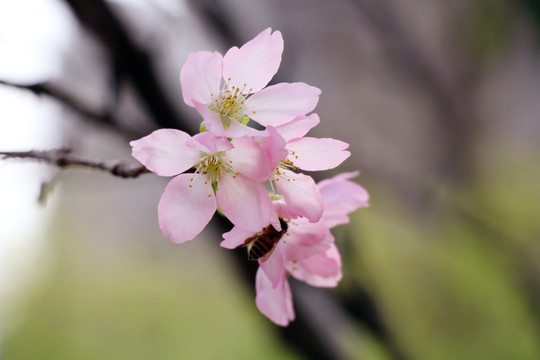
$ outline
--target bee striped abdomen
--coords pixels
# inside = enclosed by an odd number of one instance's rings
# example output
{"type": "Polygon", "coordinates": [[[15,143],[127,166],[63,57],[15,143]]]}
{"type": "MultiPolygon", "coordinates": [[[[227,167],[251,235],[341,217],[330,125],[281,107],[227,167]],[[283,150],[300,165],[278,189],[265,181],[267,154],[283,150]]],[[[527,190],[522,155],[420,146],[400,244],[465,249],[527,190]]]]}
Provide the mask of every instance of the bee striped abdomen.
{"type": "Polygon", "coordinates": [[[247,247],[248,259],[253,261],[261,259],[263,261],[270,256],[279,241],[287,231],[288,227],[286,222],[281,218],[279,218],[282,229],[281,231],[277,231],[272,225],[269,225],[260,232],[247,239],[244,243],[247,247]]]}
{"type": "Polygon", "coordinates": [[[252,242],[248,246],[248,260],[257,260],[272,251],[277,244],[277,242],[274,242],[273,238],[269,236],[263,236],[259,236],[257,240],[252,242]]]}

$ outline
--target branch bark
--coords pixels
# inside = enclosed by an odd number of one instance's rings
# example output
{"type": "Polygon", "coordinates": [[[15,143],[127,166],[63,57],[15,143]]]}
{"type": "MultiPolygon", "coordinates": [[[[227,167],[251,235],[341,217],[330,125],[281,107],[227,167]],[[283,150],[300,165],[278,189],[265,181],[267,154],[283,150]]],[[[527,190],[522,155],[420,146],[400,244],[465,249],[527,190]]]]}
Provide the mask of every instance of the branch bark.
{"type": "Polygon", "coordinates": [[[61,168],[76,167],[80,167],[104,171],[110,173],[111,175],[123,178],[136,178],[143,174],[151,172],[142,165],[126,163],[121,161],[99,160],[92,159],[70,154],[70,149],[54,149],[44,151],[34,150],[23,152],[0,152],[0,158],[7,159],[29,159],[47,163],[61,168]]]}

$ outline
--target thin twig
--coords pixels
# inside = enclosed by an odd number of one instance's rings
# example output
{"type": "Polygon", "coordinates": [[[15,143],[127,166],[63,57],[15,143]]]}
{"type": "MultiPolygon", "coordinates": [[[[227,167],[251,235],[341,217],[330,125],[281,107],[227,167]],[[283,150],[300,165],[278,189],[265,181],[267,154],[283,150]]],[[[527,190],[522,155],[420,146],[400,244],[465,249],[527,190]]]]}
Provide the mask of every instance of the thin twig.
{"type": "Polygon", "coordinates": [[[105,171],[115,176],[123,178],[135,178],[150,171],[142,165],[136,165],[120,161],[100,160],[96,160],[70,154],[70,150],[66,149],[53,149],[43,151],[35,150],[20,152],[0,152],[0,158],[9,159],[7,158],[30,159],[40,161],[63,168],[72,167],[81,167],[105,171]]]}

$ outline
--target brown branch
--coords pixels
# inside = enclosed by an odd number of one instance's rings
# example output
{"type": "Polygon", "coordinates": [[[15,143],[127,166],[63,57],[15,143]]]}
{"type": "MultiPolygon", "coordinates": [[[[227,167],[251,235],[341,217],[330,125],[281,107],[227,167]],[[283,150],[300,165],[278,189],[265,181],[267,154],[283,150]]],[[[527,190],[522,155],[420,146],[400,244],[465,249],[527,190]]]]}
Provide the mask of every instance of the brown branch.
{"type": "Polygon", "coordinates": [[[105,171],[115,176],[123,178],[135,178],[150,171],[142,165],[137,165],[119,161],[114,161],[96,160],[70,154],[70,150],[66,149],[53,149],[42,151],[34,150],[23,152],[0,152],[0,158],[7,159],[12,158],[37,160],[43,162],[63,168],[74,167],[81,167],[105,171]]]}

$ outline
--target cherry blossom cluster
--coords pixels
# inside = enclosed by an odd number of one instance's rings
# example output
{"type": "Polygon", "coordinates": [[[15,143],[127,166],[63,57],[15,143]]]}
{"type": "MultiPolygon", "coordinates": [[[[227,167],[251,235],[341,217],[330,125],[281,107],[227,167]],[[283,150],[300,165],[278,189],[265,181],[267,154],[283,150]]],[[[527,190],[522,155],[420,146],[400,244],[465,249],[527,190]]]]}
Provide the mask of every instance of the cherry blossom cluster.
{"type": "Polygon", "coordinates": [[[159,225],[163,234],[176,243],[182,243],[193,239],[203,230],[217,209],[233,223],[233,229],[223,235],[221,246],[230,249],[254,245],[258,238],[267,237],[266,254],[257,258],[260,266],[256,276],[256,303],[259,310],[276,324],[285,326],[294,319],[291,290],[287,278],[292,276],[313,286],[334,287],[341,278],[341,259],[330,230],[334,226],[349,222],[348,213],[368,205],[368,194],[362,187],[349,179],[358,173],[344,173],[318,183],[301,171],[321,171],[335,168],[350,156],[346,143],[334,139],[305,136],[321,120],[313,111],[318,101],[320,89],[303,83],[283,83],[267,86],[279,67],[283,50],[283,40],[280,32],[267,29],[239,48],[233,47],[224,54],[202,51],[190,54],[179,75],[185,104],[195,108],[202,117],[201,132],[193,136],[176,129],[161,129],[131,143],[133,156],[153,172],[161,176],[175,176],[166,187],[158,206],[159,225]],[[251,121],[260,124],[258,128],[249,126],[251,121]]]}

